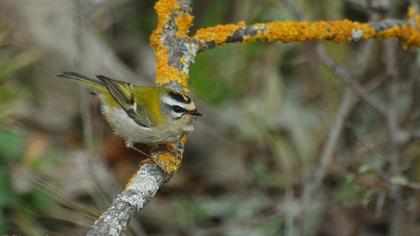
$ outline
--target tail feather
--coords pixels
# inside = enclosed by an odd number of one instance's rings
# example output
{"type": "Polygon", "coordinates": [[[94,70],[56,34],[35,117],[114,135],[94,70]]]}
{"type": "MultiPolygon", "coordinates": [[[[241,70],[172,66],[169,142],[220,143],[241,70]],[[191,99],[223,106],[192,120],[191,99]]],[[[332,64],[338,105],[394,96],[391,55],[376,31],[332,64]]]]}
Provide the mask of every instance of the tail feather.
{"type": "Polygon", "coordinates": [[[90,78],[81,74],[74,72],[62,72],[61,74],[57,75],[57,77],[70,79],[75,80],[79,82],[96,91],[101,92],[106,91],[106,89],[104,86],[103,82],[99,80],[90,78]]]}

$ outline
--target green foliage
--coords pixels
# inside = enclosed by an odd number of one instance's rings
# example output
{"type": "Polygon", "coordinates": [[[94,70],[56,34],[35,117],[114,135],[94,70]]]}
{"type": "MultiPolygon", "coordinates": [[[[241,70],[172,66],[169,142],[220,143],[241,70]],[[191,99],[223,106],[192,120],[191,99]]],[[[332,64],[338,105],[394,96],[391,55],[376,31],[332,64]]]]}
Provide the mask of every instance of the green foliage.
{"type": "Polygon", "coordinates": [[[229,5],[227,1],[212,1],[211,4],[207,3],[207,6],[211,6],[212,10],[213,11],[207,11],[203,12],[202,20],[200,22],[199,20],[200,26],[201,27],[210,27],[219,24],[224,21],[224,17],[226,14],[228,9],[228,5],[229,5]]]}
{"type": "Polygon", "coordinates": [[[32,172],[36,169],[47,171],[54,167],[52,163],[57,163],[57,160],[52,160],[52,158],[58,158],[58,154],[51,153],[47,154],[46,158],[42,158],[33,166],[36,168],[22,167],[21,160],[22,152],[26,139],[25,135],[16,131],[10,130],[0,130],[0,213],[2,216],[0,222],[0,233],[6,233],[13,229],[18,222],[22,223],[22,221],[27,223],[29,227],[37,228],[33,220],[43,214],[56,204],[56,196],[45,190],[42,185],[37,185],[32,174],[41,172],[32,172]]]}
{"type": "Polygon", "coordinates": [[[191,77],[195,79],[190,81],[190,85],[195,94],[207,102],[214,104],[221,104],[238,96],[240,92],[238,84],[230,78],[228,76],[225,70],[221,69],[224,62],[221,58],[229,57],[233,51],[232,47],[223,47],[203,53],[198,57],[199,63],[192,66],[190,73],[191,77]],[[220,63],[213,63],[218,62],[220,63]]]}
{"type": "Polygon", "coordinates": [[[261,161],[256,160],[254,164],[252,166],[251,173],[252,173],[255,180],[260,186],[265,187],[270,186],[273,182],[273,176],[271,175],[269,170],[267,166],[261,161]]]}
{"type": "Polygon", "coordinates": [[[137,37],[143,37],[147,38],[151,34],[154,29],[156,22],[157,17],[153,9],[153,5],[149,4],[144,1],[137,1],[128,3],[129,6],[120,8],[118,14],[120,18],[118,26],[122,29],[118,29],[121,31],[121,35],[128,32],[132,34],[134,33],[137,37]],[[138,13],[141,12],[141,14],[138,13]]]}
{"type": "Polygon", "coordinates": [[[342,204],[348,207],[351,207],[358,203],[361,196],[361,191],[362,191],[359,185],[357,184],[356,177],[352,175],[348,175],[345,179],[340,185],[339,189],[336,195],[337,200],[342,204]]]}
{"type": "Polygon", "coordinates": [[[55,147],[51,148],[44,154],[42,158],[35,163],[34,162],[33,169],[41,173],[48,173],[53,169],[59,164],[63,162],[63,157],[67,156],[66,155],[64,150],[59,148],[53,148],[55,147]]]}
{"type": "Polygon", "coordinates": [[[2,164],[0,167],[0,190],[2,194],[0,194],[0,208],[3,210],[0,212],[4,212],[5,207],[16,206],[18,202],[17,193],[13,191],[11,191],[13,188],[10,181],[10,178],[9,173],[10,175],[9,168],[6,167],[8,166],[2,164]]]}
{"type": "Polygon", "coordinates": [[[25,139],[25,135],[21,133],[11,130],[0,130],[0,155],[3,159],[0,159],[0,163],[5,164],[9,162],[13,162],[18,160],[19,159],[24,146],[25,139]]]}

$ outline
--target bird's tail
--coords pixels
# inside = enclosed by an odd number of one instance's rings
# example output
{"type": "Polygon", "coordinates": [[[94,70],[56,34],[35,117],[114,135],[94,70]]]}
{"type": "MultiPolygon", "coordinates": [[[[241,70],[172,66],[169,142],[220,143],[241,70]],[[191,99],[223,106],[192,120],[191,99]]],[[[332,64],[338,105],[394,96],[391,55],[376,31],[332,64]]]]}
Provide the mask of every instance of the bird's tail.
{"type": "Polygon", "coordinates": [[[78,73],[74,72],[64,72],[56,76],[58,77],[65,78],[75,80],[85,85],[89,88],[92,89],[97,92],[101,92],[102,93],[106,91],[106,89],[102,81],[95,79],[90,78],[78,73]]]}

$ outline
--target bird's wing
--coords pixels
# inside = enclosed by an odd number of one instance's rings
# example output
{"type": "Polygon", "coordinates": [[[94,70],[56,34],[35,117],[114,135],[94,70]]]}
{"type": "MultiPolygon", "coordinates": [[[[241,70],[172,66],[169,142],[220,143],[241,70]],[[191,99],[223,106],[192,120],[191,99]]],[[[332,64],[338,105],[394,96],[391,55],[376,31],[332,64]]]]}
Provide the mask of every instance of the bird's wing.
{"type": "Polygon", "coordinates": [[[133,85],[129,84],[130,83],[114,80],[102,75],[95,76],[100,80],[111,95],[125,111],[128,115],[131,118],[139,125],[145,128],[150,128],[152,122],[148,118],[143,115],[142,111],[143,107],[139,104],[137,102],[135,98],[135,94],[133,92],[133,85]]]}

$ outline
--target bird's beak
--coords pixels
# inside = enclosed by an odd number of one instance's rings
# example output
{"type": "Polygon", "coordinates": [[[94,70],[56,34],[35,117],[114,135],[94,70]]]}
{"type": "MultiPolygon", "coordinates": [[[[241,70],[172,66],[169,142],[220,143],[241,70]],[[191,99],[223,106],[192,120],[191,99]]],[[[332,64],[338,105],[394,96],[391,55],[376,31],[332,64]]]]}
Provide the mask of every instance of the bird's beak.
{"type": "Polygon", "coordinates": [[[202,116],[201,112],[200,114],[196,109],[190,112],[190,114],[194,116],[202,116]]]}

